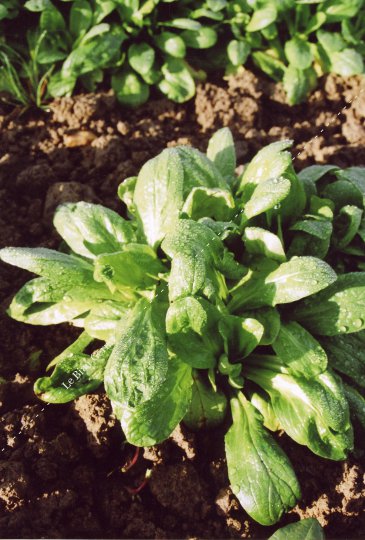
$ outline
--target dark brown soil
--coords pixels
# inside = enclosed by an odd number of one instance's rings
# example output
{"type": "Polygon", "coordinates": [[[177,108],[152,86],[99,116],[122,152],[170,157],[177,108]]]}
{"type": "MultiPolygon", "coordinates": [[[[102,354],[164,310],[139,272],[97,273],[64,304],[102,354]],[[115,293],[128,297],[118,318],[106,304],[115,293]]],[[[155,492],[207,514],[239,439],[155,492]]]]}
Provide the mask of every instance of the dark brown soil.
{"type": "MultiPolygon", "coordinates": [[[[2,313],[0,328],[0,375],[8,381],[0,387],[0,537],[5,538],[265,538],[276,529],[259,527],[241,509],[229,490],[220,432],[191,434],[179,427],[170,439],[158,447],[142,450],[136,465],[127,472],[120,470],[133,457],[134,449],[124,443],[121,430],[111,414],[109,403],[102,392],[80,398],[72,404],[55,406],[42,404],[33,396],[32,383],[43,371],[46,364],[68,344],[77,331],[66,326],[45,328],[26,326],[11,320],[3,313],[14,293],[28,277],[24,272],[1,264],[0,289],[2,313]],[[152,471],[149,483],[136,495],[132,490],[142,483],[147,468],[152,471]]],[[[332,76],[325,79],[306,105],[289,108],[284,102],[281,89],[247,72],[220,86],[210,83],[199,87],[195,102],[180,106],[164,100],[152,102],[135,112],[122,110],[109,94],[86,95],[54,101],[48,113],[14,111],[0,116],[0,246],[16,245],[57,247],[60,240],[52,229],[52,212],[60,202],[83,200],[102,203],[117,210],[121,209],[116,196],[117,185],[125,178],[136,173],[144,162],[168,145],[189,144],[205,149],[210,133],[227,124],[236,136],[239,163],[247,162],[263,144],[285,137],[294,138],[295,167],[299,168],[312,163],[334,163],[342,166],[365,165],[365,86],[358,77],[345,80],[332,76]]],[[[323,460],[281,435],[280,441],[293,462],[302,485],[303,497],[299,505],[283,520],[282,525],[302,517],[315,516],[324,525],[329,538],[365,538],[364,454],[360,453],[343,464],[323,460]]]]}

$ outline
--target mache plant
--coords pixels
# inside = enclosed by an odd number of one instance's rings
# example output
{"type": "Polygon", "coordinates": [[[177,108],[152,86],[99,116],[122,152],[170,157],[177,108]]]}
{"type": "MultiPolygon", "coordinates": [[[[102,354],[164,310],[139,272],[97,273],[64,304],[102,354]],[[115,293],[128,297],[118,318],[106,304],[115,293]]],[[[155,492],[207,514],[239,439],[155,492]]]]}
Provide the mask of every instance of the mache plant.
{"type": "Polygon", "coordinates": [[[35,381],[35,394],[47,403],[66,403],[103,385],[128,442],[137,446],[151,446],[166,440],[181,420],[193,430],[228,426],[225,441],[228,474],[233,491],[248,514],[264,526],[275,523],[300,498],[300,488],[294,470],[274,433],[281,431],[322,458],[344,460],[353,448],[353,425],[365,429],[365,311],[365,221],[364,217],[365,169],[354,167],[342,170],[333,165],[313,165],[295,174],[288,140],[275,142],[261,149],[238,177],[233,138],[228,128],[222,128],[210,139],[206,155],[188,146],[169,147],[143,166],[137,177],[128,178],[120,185],[118,193],[128,214],[128,220],[100,205],[82,202],[62,204],[56,211],[53,224],[63,240],[62,251],[39,248],[5,248],[0,251],[1,260],[39,275],[24,285],[15,296],[7,313],[16,320],[37,326],[67,322],[83,329],[76,341],[49,363],[54,372],[35,381]]]}
{"type": "MultiPolygon", "coordinates": [[[[123,105],[137,106],[149,99],[151,88],[155,87],[170,99],[180,103],[191,99],[195,93],[195,81],[204,79],[209,71],[231,74],[254,65],[276,81],[282,81],[290,104],[295,104],[305,100],[309,92],[315,88],[319,76],[331,72],[346,76],[364,72],[363,58],[365,51],[365,0],[221,0],[27,0],[22,7],[17,0],[7,0],[0,10],[0,20],[18,15],[13,25],[7,20],[1,27],[7,46],[22,54],[27,65],[27,55],[37,64],[36,69],[47,80],[42,97],[45,104],[50,97],[70,96],[78,85],[92,92],[102,83],[107,87],[111,85],[118,99],[123,105]]],[[[37,86],[24,70],[20,75],[21,85],[30,87],[30,101],[34,101],[37,86]]],[[[18,99],[10,86],[5,89],[18,99]]]]}

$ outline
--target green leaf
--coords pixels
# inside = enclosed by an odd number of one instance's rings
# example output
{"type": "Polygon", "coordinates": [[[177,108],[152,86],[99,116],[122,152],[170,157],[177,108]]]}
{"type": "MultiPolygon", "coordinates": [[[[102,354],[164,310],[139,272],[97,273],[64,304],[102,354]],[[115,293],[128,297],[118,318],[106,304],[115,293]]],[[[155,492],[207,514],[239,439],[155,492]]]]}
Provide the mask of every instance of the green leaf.
{"type": "Polygon", "coordinates": [[[141,80],[136,73],[126,71],[122,71],[114,74],[112,77],[112,87],[119,102],[123,105],[134,107],[141,105],[147,101],[149,96],[149,90],[148,85],[141,80]]]}
{"type": "Polygon", "coordinates": [[[120,419],[122,428],[128,442],[136,446],[149,446],[157,444],[168,438],[171,433],[186,414],[192,398],[192,382],[191,367],[175,358],[168,362],[168,370],[166,378],[163,385],[158,393],[151,399],[141,404],[135,408],[123,408],[112,402],[113,407],[116,415],[120,419]]]}
{"type": "Polygon", "coordinates": [[[174,58],[167,58],[165,63],[161,67],[163,78],[158,85],[159,90],[170,99],[179,103],[182,103],[192,98],[195,93],[195,84],[191,74],[186,64],[182,60],[174,58]]]}
{"type": "Polygon", "coordinates": [[[128,50],[128,60],[132,68],[138,73],[142,76],[148,74],[152,67],[154,63],[155,59],[155,51],[151,46],[146,43],[142,42],[143,43],[135,43],[131,44],[128,50]]]}
{"type": "Polygon", "coordinates": [[[365,338],[365,332],[361,331],[350,335],[345,336],[341,335],[321,338],[321,342],[328,355],[329,365],[336,370],[350,378],[357,384],[365,389],[365,358],[364,354],[365,338]]]}
{"type": "Polygon", "coordinates": [[[349,409],[341,381],[328,371],[322,373],[308,380],[302,377],[286,374],[280,361],[274,357],[256,357],[250,357],[250,364],[246,361],[245,376],[262,387],[270,395],[273,409],[281,427],[297,443],[308,446],[311,451],[320,456],[328,459],[339,460],[345,459],[348,453],[353,447],[353,432],[349,417],[349,409]]]}
{"type": "Polygon", "coordinates": [[[89,29],[92,24],[93,20],[93,12],[90,3],[86,0],[77,0],[72,3],[70,14],[70,30],[72,35],[76,38],[85,33],[89,29]]]}
{"type": "Polygon", "coordinates": [[[348,77],[356,74],[360,74],[364,72],[364,64],[363,59],[360,53],[353,49],[347,48],[341,51],[333,53],[331,57],[331,62],[332,70],[336,73],[344,77],[348,77]]]}
{"type": "Polygon", "coordinates": [[[250,393],[250,401],[253,406],[260,412],[263,418],[263,425],[271,431],[279,431],[280,427],[279,423],[275,415],[271,404],[270,397],[265,391],[258,387],[254,392],[250,393]]]}
{"type": "Polygon", "coordinates": [[[123,291],[125,287],[129,287],[133,289],[140,289],[145,290],[150,288],[157,284],[158,280],[158,274],[166,270],[154,251],[150,246],[139,244],[127,244],[123,250],[115,253],[100,255],[96,258],[95,263],[94,279],[98,282],[105,282],[111,291],[119,290],[123,291]]]}
{"type": "Polygon", "coordinates": [[[270,54],[266,53],[262,51],[254,51],[252,54],[252,58],[255,65],[265,73],[272,78],[277,82],[281,81],[283,78],[285,70],[285,64],[280,60],[270,54]]]}
{"type": "Polygon", "coordinates": [[[187,214],[192,219],[196,221],[204,217],[210,217],[216,220],[221,221],[229,220],[232,217],[235,206],[235,201],[230,191],[217,188],[197,187],[192,189],[186,200],[182,209],[182,213],[187,214]]]}
{"type": "Polygon", "coordinates": [[[184,58],[186,54],[186,48],[184,40],[179,35],[169,32],[162,32],[160,35],[156,36],[155,40],[158,47],[164,52],[176,58],[184,58]]]}
{"type": "Polygon", "coordinates": [[[326,370],[327,366],[327,356],[325,351],[317,340],[299,324],[293,321],[293,322],[282,323],[278,336],[272,346],[275,353],[288,368],[289,372],[296,376],[301,376],[310,379],[326,370]]]}
{"type": "Polygon", "coordinates": [[[232,134],[229,128],[222,128],[215,132],[209,141],[207,151],[207,156],[214,164],[226,180],[230,182],[234,177],[236,165],[236,153],[232,134]]]}
{"type": "Polygon", "coordinates": [[[76,75],[70,75],[66,78],[61,72],[57,72],[50,77],[47,87],[49,94],[53,97],[69,96],[71,95],[76,84],[77,79],[76,75]]]}
{"type": "Polygon", "coordinates": [[[135,189],[133,202],[147,240],[152,247],[156,247],[168,232],[172,231],[182,208],[186,197],[194,187],[201,186],[214,188],[219,187],[225,188],[226,184],[219,172],[205,155],[192,148],[186,147],[178,147],[167,149],[144,165],[139,173],[135,189]]]}
{"type": "Polygon", "coordinates": [[[106,367],[104,381],[106,392],[111,401],[123,407],[135,407],[149,400],[162,390],[165,381],[168,367],[168,356],[165,337],[163,330],[163,319],[157,311],[155,304],[152,304],[142,298],[136,305],[124,323],[106,367]]]}
{"type": "Polygon", "coordinates": [[[216,31],[212,28],[206,27],[202,27],[197,30],[186,30],[182,32],[181,37],[184,41],[187,47],[198,49],[206,49],[212,47],[216,44],[217,40],[217,35],[216,31]]]}
{"type": "Polygon", "coordinates": [[[362,219],[363,211],[358,208],[358,207],[350,205],[346,205],[340,210],[339,214],[336,219],[334,224],[335,228],[334,244],[338,250],[339,249],[345,248],[354,238],[358,231],[360,227],[362,219]]]}
{"type": "Polygon", "coordinates": [[[257,227],[245,227],[243,238],[247,252],[256,255],[263,255],[279,262],[285,262],[286,257],[282,243],[278,236],[264,229],[257,227]]]}
{"type": "Polygon", "coordinates": [[[320,29],[316,34],[319,42],[330,57],[333,53],[338,52],[345,48],[346,43],[340,33],[336,32],[331,32],[320,29]]]}
{"type": "Polygon", "coordinates": [[[351,417],[354,422],[358,422],[362,429],[365,430],[365,398],[355,389],[349,385],[344,384],[344,388],[347,399],[349,403],[351,417]]]}
{"type": "Polygon", "coordinates": [[[227,54],[230,62],[235,66],[239,66],[245,63],[251,51],[251,46],[247,42],[239,40],[231,40],[227,47],[227,54]]]}
{"type": "Polygon", "coordinates": [[[306,68],[310,67],[313,61],[313,57],[309,43],[303,38],[299,36],[294,36],[293,38],[285,43],[285,53],[288,60],[291,65],[301,70],[305,70],[306,68]]]}
{"type": "Polygon", "coordinates": [[[281,177],[288,169],[292,162],[291,153],[285,150],[292,145],[292,141],[286,140],[273,143],[265,147],[258,152],[248,165],[243,174],[240,183],[239,192],[243,192],[244,199],[248,201],[256,187],[261,183],[268,180],[281,177]]]}
{"type": "Polygon", "coordinates": [[[346,180],[337,180],[339,181],[332,182],[327,185],[322,192],[322,195],[333,201],[336,211],[339,212],[341,208],[345,205],[351,205],[359,207],[363,207],[363,196],[361,190],[357,186],[350,182],[346,180]]]}
{"type": "Polygon", "coordinates": [[[283,85],[285,90],[287,94],[287,100],[290,105],[294,105],[299,103],[305,100],[310,89],[308,75],[306,71],[291,65],[289,65],[285,70],[283,81],[283,85]]]}
{"type": "Polygon", "coordinates": [[[172,20],[165,23],[164,22],[165,26],[169,26],[185,30],[198,30],[201,28],[201,24],[197,21],[192,20],[188,18],[176,18],[172,20]]]}
{"type": "Polygon", "coordinates": [[[94,338],[110,343],[114,343],[116,338],[116,331],[119,324],[120,320],[126,318],[130,309],[127,305],[111,300],[107,300],[101,303],[97,303],[90,311],[84,321],[84,327],[87,333],[94,338]]]}
{"type": "Polygon", "coordinates": [[[260,341],[260,345],[271,345],[276,339],[280,329],[281,325],[280,317],[277,309],[270,307],[264,307],[256,309],[247,311],[241,313],[241,317],[252,318],[258,320],[264,328],[264,332],[262,336],[260,341]]]}
{"type": "Polygon", "coordinates": [[[246,28],[246,31],[251,32],[255,32],[264,29],[272,23],[277,19],[277,11],[274,5],[269,4],[265,7],[255,10],[249,23],[246,28]]]}
{"type": "Polygon", "coordinates": [[[340,275],[335,283],[311,298],[305,300],[296,308],[294,317],[313,333],[318,335],[331,336],[338,334],[357,332],[365,328],[365,319],[364,315],[365,299],[365,272],[359,272],[340,275]]]}
{"type": "Polygon", "coordinates": [[[222,423],[226,414],[227,404],[227,400],[223,392],[219,391],[214,391],[212,387],[205,382],[202,377],[199,377],[198,372],[193,373],[192,398],[189,408],[182,421],[187,425],[189,429],[197,430],[214,427],[222,423]]]}
{"type": "Polygon", "coordinates": [[[66,30],[66,24],[61,12],[51,4],[45,8],[42,12],[40,18],[39,25],[41,30],[45,30],[48,32],[55,32],[62,31],[66,30]]]}
{"type": "Polygon", "coordinates": [[[338,167],[335,165],[312,165],[301,170],[298,174],[298,178],[303,181],[308,180],[313,181],[311,182],[316,182],[324,176],[329,173],[338,170],[338,167]]]}
{"type": "Polygon", "coordinates": [[[217,331],[217,322],[219,317],[219,313],[215,307],[206,300],[188,296],[179,299],[170,305],[166,317],[166,330],[168,337],[168,343],[169,349],[183,361],[195,368],[204,369],[214,367],[216,363],[216,356],[220,350],[221,344],[217,331]]]}
{"type": "Polygon", "coordinates": [[[4,248],[0,250],[0,260],[46,278],[56,280],[60,283],[66,283],[69,285],[82,285],[92,281],[92,266],[87,262],[82,259],[72,255],[69,255],[45,248],[4,248]]]}
{"type": "Polygon", "coordinates": [[[271,178],[260,183],[259,184],[254,191],[251,197],[243,207],[244,212],[242,217],[244,221],[248,220],[260,214],[276,207],[286,198],[289,193],[291,186],[290,180],[284,177],[279,177],[275,178],[271,178]]]}
{"type": "Polygon", "coordinates": [[[28,0],[28,1],[24,3],[24,8],[32,12],[40,12],[47,8],[48,8],[52,5],[50,0],[28,0]]]}
{"type": "Polygon", "coordinates": [[[363,195],[363,205],[365,205],[365,171],[364,167],[351,167],[344,170],[338,171],[335,173],[338,178],[344,180],[351,182],[356,189],[363,195]]]}
{"type": "Polygon", "coordinates": [[[77,203],[65,203],[57,208],[54,219],[54,226],[58,232],[74,252],[82,256],[93,259],[97,256],[106,252],[109,253],[120,251],[124,245],[136,241],[136,235],[131,223],[125,220],[115,212],[100,205],[83,202],[77,203]]]}
{"type": "Polygon", "coordinates": [[[114,347],[110,345],[106,345],[90,356],[85,354],[71,354],[56,365],[55,369],[50,377],[43,377],[38,379],[34,386],[34,390],[37,397],[46,402],[51,403],[66,403],[72,401],[78,397],[96,390],[103,383],[104,372],[106,364],[114,347]]]}
{"type": "Polygon", "coordinates": [[[271,525],[277,522],[285,511],[294,506],[300,495],[300,488],[294,472],[288,458],[275,441],[263,426],[261,416],[249,402],[240,394],[239,399],[235,398],[231,399],[231,404],[233,423],[225,436],[225,440],[228,474],[232,490],[248,514],[262,525],[271,525]]]}
{"type": "Polygon", "coordinates": [[[264,333],[264,327],[259,321],[253,318],[246,318],[230,315],[225,315],[219,322],[218,328],[224,342],[224,349],[230,361],[236,362],[248,356],[259,344],[264,333]]]}
{"type": "Polygon", "coordinates": [[[290,540],[296,538],[302,540],[325,540],[325,536],[322,528],[318,521],[314,518],[307,518],[302,520],[288,525],[280,529],[273,534],[268,540],[290,540]]]}

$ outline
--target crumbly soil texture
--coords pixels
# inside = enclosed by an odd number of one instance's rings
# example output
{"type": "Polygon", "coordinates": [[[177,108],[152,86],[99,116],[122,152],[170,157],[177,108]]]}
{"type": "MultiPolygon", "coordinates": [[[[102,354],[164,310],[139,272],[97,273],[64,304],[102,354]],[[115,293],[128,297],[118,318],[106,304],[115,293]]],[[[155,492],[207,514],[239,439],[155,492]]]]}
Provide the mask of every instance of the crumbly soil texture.
{"type": "MultiPolygon", "coordinates": [[[[13,295],[29,277],[27,273],[5,265],[0,266],[0,375],[6,382],[0,385],[0,538],[266,538],[277,529],[258,526],[241,508],[229,488],[224,452],[222,431],[190,433],[181,425],[165,443],[139,452],[125,442],[103,390],[80,398],[67,405],[47,405],[38,401],[32,390],[35,379],[44,373],[45,366],[74,339],[79,332],[66,325],[45,328],[28,326],[11,320],[4,313],[13,295]],[[143,486],[146,472],[150,478],[143,486]]],[[[82,200],[103,204],[123,213],[116,195],[117,187],[126,178],[136,174],[145,162],[168,146],[187,143],[205,151],[210,134],[220,127],[229,126],[235,137],[238,163],[244,164],[265,144],[283,138],[293,139],[294,164],[297,169],[315,163],[332,163],[342,166],[365,165],[365,83],[359,78],[342,79],[334,76],[325,78],[306,104],[290,108],[286,105],[282,88],[247,71],[222,83],[209,82],[199,86],[195,100],[181,106],[164,100],[155,100],[135,111],[120,108],[111,93],[83,95],[53,101],[48,112],[0,110],[0,245],[59,247],[60,239],[52,228],[52,216],[57,204],[82,200]]],[[[305,517],[316,517],[325,528],[327,538],[365,538],[364,454],[361,450],[344,462],[331,462],[315,456],[280,433],[280,442],[292,461],[302,486],[302,499],[296,507],[282,519],[281,526],[305,517]]]]}

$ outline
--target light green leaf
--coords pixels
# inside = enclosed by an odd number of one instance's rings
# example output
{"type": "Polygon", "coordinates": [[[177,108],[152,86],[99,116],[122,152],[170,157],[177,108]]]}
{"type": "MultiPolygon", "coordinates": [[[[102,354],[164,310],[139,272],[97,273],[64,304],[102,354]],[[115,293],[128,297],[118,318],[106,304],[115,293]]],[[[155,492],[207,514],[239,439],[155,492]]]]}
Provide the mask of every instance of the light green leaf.
{"type": "Polygon", "coordinates": [[[365,328],[365,272],[358,272],[340,275],[335,283],[311,298],[305,300],[296,308],[294,317],[313,333],[318,335],[331,336],[338,334],[357,332],[365,328]]]}
{"type": "Polygon", "coordinates": [[[360,53],[353,49],[347,48],[341,51],[333,53],[331,57],[331,62],[332,70],[336,73],[344,77],[348,77],[357,74],[364,73],[364,64],[363,59],[360,53]]]}
{"type": "Polygon", "coordinates": [[[100,205],[82,202],[76,203],[67,203],[62,205],[57,208],[54,219],[54,226],[58,232],[74,252],[85,257],[92,258],[100,254],[120,251],[123,245],[136,241],[136,235],[131,223],[125,220],[115,212],[100,205]]]}
{"type": "Polygon", "coordinates": [[[243,238],[247,252],[256,255],[263,255],[279,262],[285,262],[286,257],[282,243],[279,237],[267,230],[257,227],[245,227],[243,238]]]}
{"type": "Polygon", "coordinates": [[[285,511],[294,506],[300,495],[300,488],[294,472],[288,458],[275,441],[263,426],[261,414],[240,394],[239,399],[235,398],[231,399],[231,406],[233,422],[225,437],[225,441],[228,470],[228,474],[232,490],[248,514],[262,525],[271,525],[277,522],[285,511]]]}
{"type": "Polygon", "coordinates": [[[272,23],[277,19],[277,11],[274,5],[267,4],[269,5],[260,9],[255,10],[249,23],[246,28],[246,31],[251,32],[255,32],[264,29],[272,23]]]}
{"type": "Polygon", "coordinates": [[[325,351],[317,340],[299,324],[293,321],[281,324],[280,332],[272,346],[275,353],[288,368],[289,372],[296,376],[301,376],[310,379],[326,370],[327,366],[327,356],[325,351]]]}
{"type": "Polygon", "coordinates": [[[299,36],[295,36],[285,43],[285,53],[288,60],[291,65],[302,70],[310,67],[313,61],[313,57],[309,43],[303,38],[299,36]]]}
{"type": "Polygon", "coordinates": [[[359,229],[362,221],[363,211],[356,206],[346,205],[340,211],[335,221],[334,226],[335,227],[334,244],[338,250],[346,247],[353,240],[359,229]]]}
{"type": "Polygon", "coordinates": [[[222,128],[215,132],[209,141],[207,151],[207,156],[215,165],[227,182],[231,182],[232,178],[234,177],[236,165],[236,153],[232,134],[229,128],[222,128]]]}
{"type": "Polygon", "coordinates": [[[167,439],[174,429],[187,413],[192,397],[192,387],[193,379],[191,373],[191,367],[175,358],[169,361],[167,375],[163,385],[157,394],[151,399],[141,404],[135,408],[123,408],[112,402],[115,414],[120,419],[122,428],[128,442],[136,446],[151,446],[159,443],[167,439]]]}
{"type": "Polygon", "coordinates": [[[218,328],[223,339],[225,352],[231,362],[236,362],[248,356],[259,344],[264,332],[264,327],[259,321],[253,318],[246,318],[230,315],[225,315],[219,322],[218,328]]]}
{"type": "Polygon", "coordinates": [[[307,71],[301,69],[291,65],[289,65],[285,70],[283,81],[283,85],[285,90],[287,94],[287,100],[290,105],[294,105],[302,102],[306,98],[309,91],[310,90],[309,79],[307,71]]]}
{"type": "Polygon", "coordinates": [[[147,101],[149,96],[149,90],[148,85],[141,80],[136,73],[126,71],[122,71],[114,74],[112,77],[112,87],[119,102],[123,105],[134,107],[137,107],[147,101]]]}
{"type": "Polygon", "coordinates": [[[148,289],[157,284],[158,278],[158,274],[166,270],[154,251],[150,246],[132,243],[125,246],[123,250],[112,254],[108,253],[98,256],[95,261],[94,279],[98,282],[104,282],[112,292],[119,290],[123,291],[126,286],[135,289],[148,289]]]}
{"type": "Polygon", "coordinates": [[[216,31],[212,28],[206,27],[202,27],[198,30],[186,30],[182,32],[181,37],[184,41],[188,47],[196,49],[206,49],[212,47],[216,44],[217,40],[217,35],[216,31]]]}
{"type": "Polygon", "coordinates": [[[55,369],[50,377],[43,377],[38,379],[34,386],[34,391],[38,398],[49,403],[66,403],[71,401],[82,395],[89,393],[95,390],[102,384],[104,375],[104,369],[113,349],[112,345],[106,345],[90,356],[85,354],[71,354],[56,365],[55,369]]]}
{"type": "Polygon", "coordinates": [[[280,529],[273,534],[268,540],[295,540],[293,539],[302,540],[325,540],[325,536],[322,528],[317,519],[313,518],[307,518],[302,520],[288,525],[280,529]]]}
{"type": "Polygon", "coordinates": [[[290,180],[284,177],[279,177],[277,178],[273,178],[263,181],[257,186],[248,202],[243,207],[244,212],[242,217],[244,221],[248,220],[262,213],[274,208],[286,198],[289,193],[291,186],[290,180]]]}
{"type": "Polygon", "coordinates": [[[250,394],[250,401],[253,406],[260,412],[263,418],[263,425],[271,431],[279,431],[280,427],[279,423],[275,415],[271,404],[270,397],[265,391],[259,388],[250,394]]]}
{"type": "Polygon", "coordinates": [[[186,200],[182,209],[182,213],[187,214],[192,219],[196,221],[204,217],[210,217],[216,220],[221,221],[229,220],[232,216],[235,205],[234,199],[230,191],[217,188],[196,187],[192,189],[186,200]]]}
{"type": "Polygon", "coordinates": [[[163,79],[159,82],[158,87],[162,93],[166,95],[170,99],[179,103],[182,103],[192,98],[195,93],[195,85],[194,80],[187,66],[183,60],[176,58],[167,58],[166,61],[161,68],[163,79]]]}
{"type": "Polygon", "coordinates": [[[227,54],[230,61],[234,66],[239,66],[245,63],[251,51],[251,46],[245,41],[237,40],[235,39],[230,41],[227,47],[227,54]]]}
{"type": "Polygon", "coordinates": [[[84,327],[87,333],[94,338],[110,343],[114,343],[116,338],[116,331],[121,319],[125,319],[128,315],[131,308],[124,304],[111,300],[107,300],[101,303],[97,303],[90,311],[84,321],[84,327]]]}
{"type": "Polygon", "coordinates": [[[280,316],[276,308],[270,307],[263,307],[256,309],[247,311],[240,313],[241,317],[252,318],[258,320],[264,328],[264,332],[260,341],[260,345],[271,345],[276,339],[280,329],[281,325],[280,316]]]}
{"type": "Polygon", "coordinates": [[[153,65],[155,60],[155,51],[151,46],[144,42],[140,43],[132,43],[128,49],[128,60],[132,68],[138,73],[143,76],[149,72],[153,65]]]}
{"type": "Polygon", "coordinates": [[[90,3],[86,0],[77,0],[72,3],[70,13],[70,23],[69,23],[71,34],[76,38],[85,33],[90,27],[92,23],[93,19],[93,12],[90,3]]]}
{"type": "Polygon", "coordinates": [[[128,317],[123,323],[121,331],[117,338],[113,351],[108,361],[105,371],[104,383],[107,394],[111,401],[123,407],[135,407],[146,402],[162,390],[165,381],[168,367],[168,356],[164,331],[163,319],[157,311],[155,304],[151,303],[141,298],[128,317]]]}
{"type": "Polygon", "coordinates": [[[168,32],[162,32],[160,35],[156,36],[155,40],[158,47],[164,52],[176,58],[184,58],[186,53],[186,47],[183,39],[178,35],[174,33],[168,32]]]}

